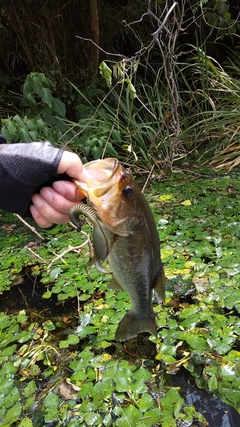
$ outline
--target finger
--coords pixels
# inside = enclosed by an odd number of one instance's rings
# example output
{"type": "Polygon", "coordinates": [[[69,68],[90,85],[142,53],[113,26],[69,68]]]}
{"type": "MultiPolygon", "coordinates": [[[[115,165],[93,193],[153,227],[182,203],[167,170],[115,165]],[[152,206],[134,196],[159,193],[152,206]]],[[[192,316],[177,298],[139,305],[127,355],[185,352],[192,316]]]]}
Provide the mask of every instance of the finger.
{"type": "Polygon", "coordinates": [[[42,228],[48,228],[54,225],[52,223],[48,221],[44,218],[42,216],[39,212],[34,205],[31,205],[29,209],[30,209],[31,214],[35,222],[42,228]]]}
{"type": "Polygon", "coordinates": [[[75,184],[69,181],[63,181],[59,180],[61,181],[55,181],[52,186],[53,186],[54,190],[56,191],[64,197],[69,200],[73,202],[76,202],[82,200],[85,196],[80,190],[76,188],[75,184]]]}
{"type": "Polygon", "coordinates": [[[69,211],[76,203],[69,200],[68,199],[57,192],[52,188],[48,187],[41,188],[40,195],[42,198],[47,204],[44,208],[49,210],[49,207],[60,213],[67,214],[69,211]]]}
{"type": "Polygon", "coordinates": [[[58,174],[66,173],[69,176],[78,180],[82,179],[81,178],[81,174],[83,169],[83,165],[80,159],[77,154],[71,152],[65,151],[64,151],[57,170],[58,174]]]}
{"type": "MultiPolygon", "coordinates": [[[[53,200],[54,207],[50,204],[47,201],[41,194],[34,194],[32,197],[32,201],[34,206],[38,212],[39,216],[38,221],[44,222],[40,218],[41,215],[47,223],[52,223],[57,224],[64,223],[69,221],[69,217],[68,212],[74,204],[66,200],[66,204],[64,200],[64,207],[61,201],[54,202],[54,196],[51,199],[51,204],[53,200]]],[[[53,191],[55,190],[50,189],[53,191]]]]}

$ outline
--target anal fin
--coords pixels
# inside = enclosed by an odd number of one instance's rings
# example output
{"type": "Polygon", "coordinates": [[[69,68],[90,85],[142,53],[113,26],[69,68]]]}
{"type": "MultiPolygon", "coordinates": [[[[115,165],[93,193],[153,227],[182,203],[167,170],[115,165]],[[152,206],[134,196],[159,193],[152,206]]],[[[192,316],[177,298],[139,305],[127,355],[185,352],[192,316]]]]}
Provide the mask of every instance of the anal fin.
{"type": "Polygon", "coordinates": [[[165,297],[165,284],[167,279],[166,278],[163,267],[162,269],[159,276],[156,284],[154,287],[154,292],[158,303],[164,302],[163,301],[165,297]]]}

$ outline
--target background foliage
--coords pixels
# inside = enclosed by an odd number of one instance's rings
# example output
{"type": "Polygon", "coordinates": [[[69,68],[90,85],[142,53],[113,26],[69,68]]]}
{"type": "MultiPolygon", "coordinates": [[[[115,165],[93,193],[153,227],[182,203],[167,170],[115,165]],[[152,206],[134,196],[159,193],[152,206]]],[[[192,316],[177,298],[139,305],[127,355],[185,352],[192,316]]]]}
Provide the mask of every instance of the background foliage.
{"type": "Polygon", "coordinates": [[[0,81],[2,96],[0,103],[3,130],[10,141],[28,141],[39,137],[70,147],[86,158],[117,154],[128,163],[136,162],[144,168],[154,167],[166,171],[176,162],[186,157],[213,160],[214,166],[232,168],[239,165],[238,118],[239,86],[239,5],[225,0],[166,1],[95,0],[70,2],[51,0],[43,4],[40,0],[22,0],[18,2],[3,0],[0,19],[0,49],[2,60],[0,68],[0,81]]]}

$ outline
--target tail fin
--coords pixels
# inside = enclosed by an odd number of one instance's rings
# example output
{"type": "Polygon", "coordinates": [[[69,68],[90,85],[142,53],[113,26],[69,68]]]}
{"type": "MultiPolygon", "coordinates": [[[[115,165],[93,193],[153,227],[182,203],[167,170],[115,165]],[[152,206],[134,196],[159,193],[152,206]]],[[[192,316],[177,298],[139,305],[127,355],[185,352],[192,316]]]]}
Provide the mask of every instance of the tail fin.
{"type": "Polygon", "coordinates": [[[156,336],[157,334],[156,322],[153,314],[147,319],[142,320],[138,318],[135,313],[130,309],[123,318],[118,326],[115,337],[116,341],[125,341],[130,339],[136,336],[141,332],[148,332],[156,336]]]}

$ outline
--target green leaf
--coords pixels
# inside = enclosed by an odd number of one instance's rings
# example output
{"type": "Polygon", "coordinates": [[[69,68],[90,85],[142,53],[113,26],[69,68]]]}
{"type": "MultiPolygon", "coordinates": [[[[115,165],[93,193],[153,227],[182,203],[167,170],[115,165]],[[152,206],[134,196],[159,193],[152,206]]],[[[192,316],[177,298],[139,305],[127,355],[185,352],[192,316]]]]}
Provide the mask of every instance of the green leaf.
{"type": "Polygon", "coordinates": [[[102,153],[102,149],[99,147],[93,147],[91,150],[92,156],[93,154],[94,159],[98,159],[101,158],[102,153]]]}
{"type": "Polygon", "coordinates": [[[42,298],[48,299],[51,298],[52,294],[52,292],[48,290],[49,291],[44,292],[42,296],[42,298]]]}
{"type": "Polygon", "coordinates": [[[133,99],[136,97],[136,90],[130,79],[126,79],[127,83],[127,87],[129,94],[130,98],[133,99]]]}
{"type": "Polygon", "coordinates": [[[62,271],[63,270],[59,267],[54,268],[52,271],[51,269],[50,276],[55,279],[56,279],[62,271]]]}
{"type": "Polygon", "coordinates": [[[21,419],[23,420],[21,421],[18,427],[33,427],[33,424],[30,418],[26,417],[28,418],[21,419]]]}
{"type": "Polygon", "coordinates": [[[150,408],[155,406],[153,398],[147,393],[144,393],[139,402],[139,409],[143,412],[147,411],[150,408]]]}
{"type": "Polygon", "coordinates": [[[27,399],[29,397],[35,392],[37,388],[36,384],[34,380],[31,380],[26,386],[24,389],[24,395],[27,399]]]}
{"type": "Polygon", "coordinates": [[[142,416],[141,412],[134,406],[133,405],[129,405],[127,408],[123,408],[122,410],[123,416],[122,416],[116,420],[116,426],[119,427],[133,426],[137,426],[139,420],[142,416]]]}
{"type": "Polygon", "coordinates": [[[210,391],[215,391],[218,387],[217,379],[215,375],[214,375],[210,377],[208,381],[208,387],[210,391]]]}
{"type": "Polygon", "coordinates": [[[58,411],[59,399],[57,395],[55,393],[51,392],[47,395],[47,396],[44,403],[45,412],[45,416],[44,417],[46,422],[54,421],[58,416],[58,411]]]}
{"type": "Polygon", "coordinates": [[[114,157],[118,157],[118,153],[114,148],[111,143],[108,143],[106,147],[106,153],[114,157]]]}
{"type": "Polygon", "coordinates": [[[55,113],[59,116],[63,118],[66,116],[66,108],[64,104],[61,100],[57,98],[53,98],[52,101],[52,109],[54,113],[55,113]]]}
{"type": "Polygon", "coordinates": [[[10,318],[9,316],[2,312],[0,312],[0,329],[2,329],[2,330],[10,326],[11,323],[10,318]]]}
{"type": "Polygon", "coordinates": [[[3,426],[1,427],[8,427],[10,426],[20,418],[22,408],[20,402],[16,402],[10,409],[8,409],[6,413],[3,421],[1,425],[3,426]]]}
{"type": "Polygon", "coordinates": [[[73,334],[69,334],[67,340],[68,343],[72,345],[75,345],[79,343],[79,338],[78,336],[73,334]]]}
{"type": "Polygon", "coordinates": [[[60,341],[59,342],[59,347],[60,349],[67,348],[68,348],[70,344],[69,343],[67,340],[62,340],[60,341]]]}
{"type": "Polygon", "coordinates": [[[26,310],[22,310],[22,312],[21,310],[17,316],[17,321],[20,323],[25,323],[27,321],[28,317],[25,311],[26,310]]]}
{"type": "Polygon", "coordinates": [[[85,421],[87,426],[94,426],[98,425],[99,422],[101,422],[101,418],[99,414],[92,412],[88,412],[85,417],[85,421]]]}
{"type": "Polygon", "coordinates": [[[111,88],[112,84],[112,71],[104,61],[99,65],[100,73],[104,78],[106,83],[106,84],[108,88],[111,88]]]}
{"type": "Polygon", "coordinates": [[[40,94],[40,96],[43,102],[51,109],[52,107],[52,103],[53,99],[51,90],[48,88],[42,87],[40,94]]]}

